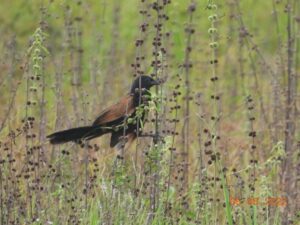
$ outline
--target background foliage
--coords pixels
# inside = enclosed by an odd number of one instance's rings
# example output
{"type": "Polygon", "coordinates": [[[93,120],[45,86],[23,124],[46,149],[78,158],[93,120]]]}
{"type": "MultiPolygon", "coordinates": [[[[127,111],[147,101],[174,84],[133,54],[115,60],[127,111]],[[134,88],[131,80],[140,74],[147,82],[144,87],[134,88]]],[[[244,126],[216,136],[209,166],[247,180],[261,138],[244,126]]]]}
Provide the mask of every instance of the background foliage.
{"type": "Polygon", "coordinates": [[[298,90],[300,31],[300,3],[296,0],[269,0],[265,1],[245,0],[202,1],[166,0],[151,1],[147,0],[86,0],[14,1],[2,0],[0,7],[0,34],[1,38],[0,71],[0,102],[2,106],[0,117],[0,224],[227,224],[299,224],[299,188],[300,166],[298,107],[299,103],[298,90]],[[162,139],[155,144],[151,138],[141,138],[127,149],[119,151],[108,148],[109,136],[95,140],[81,147],[72,143],[53,147],[47,142],[46,135],[57,130],[91,123],[101,110],[110,105],[127,92],[134,77],[141,74],[153,75],[164,81],[158,90],[153,90],[150,118],[144,129],[151,134],[157,128],[162,139]]]}

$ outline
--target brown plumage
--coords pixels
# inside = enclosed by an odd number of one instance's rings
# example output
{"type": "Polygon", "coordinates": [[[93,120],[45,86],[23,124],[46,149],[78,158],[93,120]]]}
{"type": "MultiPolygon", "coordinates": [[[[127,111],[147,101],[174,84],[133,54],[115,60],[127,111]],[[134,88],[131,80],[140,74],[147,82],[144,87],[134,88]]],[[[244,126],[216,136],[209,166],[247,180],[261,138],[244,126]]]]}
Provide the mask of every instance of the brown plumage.
{"type": "Polygon", "coordinates": [[[129,115],[133,113],[135,109],[133,98],[133,95],[128,95],[124,97],[118,102],[102,112],[96,119],[93,124],[94,125],[102,125],[108,122],[110,122],[120,118],[124,116],[125,115],[129,115]]]}
{"type": "MultiPolygon", "coordinates": [[[[142,117],[137,121],[131,121],[131,123],[127,123],[128,119],[137,120],[136,113],[136,108],[142,104],[145,105],[147,104],[143,97],[147,94],[149,89],[154,85],[158,85],[158,82],[148,76],[140,76],[133,82],[130,93],[124,97],[115,104],[102,111],[91,126],[86,126],[82,127],[74,128],[57,132],[50,135],[46,138],[49,138],[51,144],[59,144],[71,141],[77,142],[83,140],[89,140],[98,137],[102,136],[104,134],[111,133],[111,137],[110,146],[113,147],[122,141],[126,143],[126,141],[133,141],[136,136],[136,131],[137,123],[141,123],[144,119],[145,113],[143,113],[142,117]]],[[[142,124],[140,124],[140,128],[142,124]]]]}

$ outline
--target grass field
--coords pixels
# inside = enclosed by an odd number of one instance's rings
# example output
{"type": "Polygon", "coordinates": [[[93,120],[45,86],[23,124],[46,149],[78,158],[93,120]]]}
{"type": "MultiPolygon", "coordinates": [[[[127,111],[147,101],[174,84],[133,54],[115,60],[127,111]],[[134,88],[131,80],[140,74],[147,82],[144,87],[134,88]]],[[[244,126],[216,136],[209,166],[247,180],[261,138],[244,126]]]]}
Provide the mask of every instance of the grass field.
{"type": "Polygon", "coordinates": [[[300,137],[298,80],[300,72],[300,0],[104,0],[2,0],[0,6],[0,137],[0,224],[107,224],[230,224],[274,225],[300,224],[300,137]],[[81,146],[74,143],[51,145],[45,136],[59,130],[91,124],[103,109],[111,105],[128,92],[134,77],[147,74],[163,82],[156,88],[152,88],[147,122],[141,129],[150,137],[140,137],[127,148],[113,149],[109,147],[109,135],[86,142],[81,146]]]}

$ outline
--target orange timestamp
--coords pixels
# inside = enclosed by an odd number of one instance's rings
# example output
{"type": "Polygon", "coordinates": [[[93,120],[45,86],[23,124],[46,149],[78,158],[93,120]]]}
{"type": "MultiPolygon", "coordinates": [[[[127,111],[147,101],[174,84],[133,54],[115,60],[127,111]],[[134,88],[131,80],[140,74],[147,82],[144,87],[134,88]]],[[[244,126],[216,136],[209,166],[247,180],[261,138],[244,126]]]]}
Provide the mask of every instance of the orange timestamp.
{"type": "Polygon", "coordinates": [[[240,205],[244,203],[251,206],[263,206],[282,207],[286,207],[288,203],[287,198],[285,197],[268,197],[264,198],[254,197],[249,197],[245,199],[241,199],[236,197],[230,197],[229,201],[232,206],[236,206],[240,205]]]}

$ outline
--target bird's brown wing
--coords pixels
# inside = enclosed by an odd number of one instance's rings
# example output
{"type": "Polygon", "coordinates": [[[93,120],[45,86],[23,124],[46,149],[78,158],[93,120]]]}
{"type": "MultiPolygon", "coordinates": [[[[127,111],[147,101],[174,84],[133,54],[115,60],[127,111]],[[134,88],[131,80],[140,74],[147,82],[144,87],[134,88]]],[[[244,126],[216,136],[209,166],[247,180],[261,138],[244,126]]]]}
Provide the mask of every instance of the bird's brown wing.
{"type": "Polygon", "coordinates": [[[120,100],[120,101],[113,105],[108,108],[102,112],[94,122],[93,125],[104,125],[113,121],[115,121],[123,118],[133,113],[135,109],[133,100],[133,96],[129,95],[128,95],[124,97],[120,100]]]}

